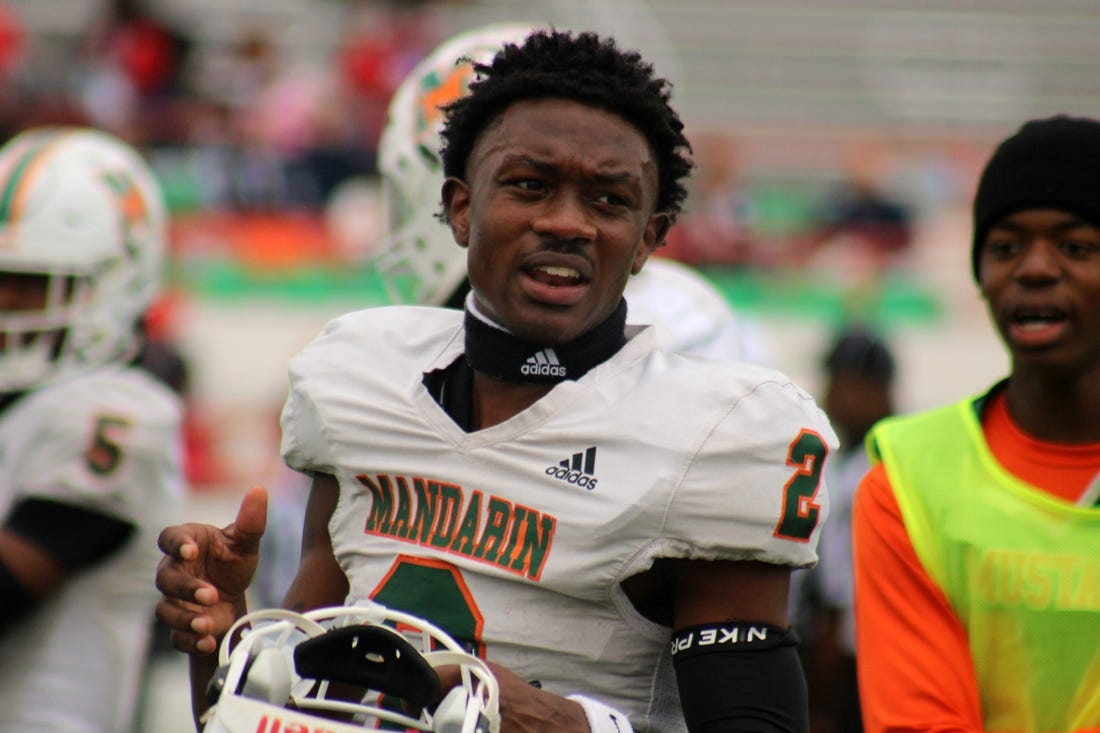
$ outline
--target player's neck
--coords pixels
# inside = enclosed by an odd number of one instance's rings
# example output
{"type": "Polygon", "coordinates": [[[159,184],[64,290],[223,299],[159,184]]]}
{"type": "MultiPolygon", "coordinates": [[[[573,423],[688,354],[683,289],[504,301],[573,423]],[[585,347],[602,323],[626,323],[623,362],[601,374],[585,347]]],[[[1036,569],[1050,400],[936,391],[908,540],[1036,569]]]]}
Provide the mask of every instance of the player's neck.
{"type": "Polygon", "coordinates": [[[1005,392],[1008,410],[1013,420],[1024,432],[1040,440],[1067,444],[1100,442],[1100,379],[1057,380],[1043,379],[1018,371],[1008,381],[1005,392]]]}
{"type": "Polygon", "coordinates": [[[566,380],[578,380],[590,370],[613,356],[625,343],[626,301],[622,300],[617,308],[609,317],[586,333],[567,343],[550,346],[521,338],[509,332],[477,309],[474,301],[471,297],[467,302],[465,314],[465,356],[474,371],[499,381],[518,384],[550,386],[566,380]]]}

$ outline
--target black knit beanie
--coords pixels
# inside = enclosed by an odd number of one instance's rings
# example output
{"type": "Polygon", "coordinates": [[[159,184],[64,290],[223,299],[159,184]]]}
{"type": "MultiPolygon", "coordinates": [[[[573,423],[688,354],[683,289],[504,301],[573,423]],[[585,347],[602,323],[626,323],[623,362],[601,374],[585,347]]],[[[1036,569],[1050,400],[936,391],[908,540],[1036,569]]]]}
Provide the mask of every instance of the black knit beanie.
{"type": "Polygon", "coordinates": [[[979,273],[979,249],[990,227],[1000,218],[1022,208],[1049,206],[1072,212],[1090,223],[1100,225],[1100,121],[1059,115],[1051,118],[1029,121],[997,147],[981,175],[973,206],[972,272],[977,281],[979,273]]]}

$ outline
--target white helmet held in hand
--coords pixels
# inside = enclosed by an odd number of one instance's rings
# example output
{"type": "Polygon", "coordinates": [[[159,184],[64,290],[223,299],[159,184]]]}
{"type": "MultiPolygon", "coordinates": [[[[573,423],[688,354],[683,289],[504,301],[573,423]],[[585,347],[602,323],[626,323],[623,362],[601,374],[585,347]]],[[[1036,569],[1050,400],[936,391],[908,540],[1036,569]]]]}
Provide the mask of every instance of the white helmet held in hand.
{"type": "Polygon", "coordinates": [[[444,114],[441,109],[466,93],[474,75],[471,61],[486,63],[507,43],[521,43],[537,26],[527,23],[502,23],[489,25],[456,36],[440,45],[411,71],[399,87],[389,105],[387,123],[379,142],[378,167],[382,177],[386,214],[386,233],[376,264],[394,302],[436,306],[445,304],[466,277],[466,251],[455,243],[450,229],[435,216],[441,211],[441,189],[444,179],[440,154],[444,114]]]}
{"type": "Polygon", "coordinates": [[[333,733],[361,733],[388,722],[400,728],[440,733],[500,733],[499,686],[486,662],[465,652],[459,644],[439,628],[418,617],[371,603],[365,605],[319,609],[301,614],[280,609],[259,610],[240,619],[226,635],[219,650],[219,669],[207,693],[212,705],[203,718],[205,733],[284,733],[322,730],[333,733]],[[434,709],[428,708],[442,695],[435,667],[458,665],[462,683],[448,692],[434,709]],[[349,700],[348,690],[354,688],[358,699],[349,700]]]}
{"type": "Polygon", "coordinates": [[[162,191],[144,161],[130,145],[92,128],[37,128],[18,135],[0,149],[0,277],[32,279],[46,289],[45,306],[29,310],[0,305],[0,392],[21,391],[114,361],[128,360],[137,351],[136,324],[159,290],[161,269],[166,247],[166,217],[162,191]]]}

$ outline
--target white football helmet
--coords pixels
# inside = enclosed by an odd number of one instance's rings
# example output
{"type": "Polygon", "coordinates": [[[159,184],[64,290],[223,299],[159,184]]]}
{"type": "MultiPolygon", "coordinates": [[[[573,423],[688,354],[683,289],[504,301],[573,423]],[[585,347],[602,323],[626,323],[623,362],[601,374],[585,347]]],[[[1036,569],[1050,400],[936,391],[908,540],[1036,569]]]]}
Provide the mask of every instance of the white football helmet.
{"type": "Polygon", "coordinates": [[[475,73],[469,60],[487,62],[507,43],[521,43],[537,26],[533,23],[498,23],[462,33],[441,44],[409,73],[390,102],[386,126],[379,141],[378,167],[381,174],[387,231],[375,263],[394,302],[439,306],[447,302],[466,276],[466,250],[455,243],[451,230],[435,216],[441,211],[441,189],[444,179],[440,154],[444,116],[441,109],[466,93],[475,73]]]}
{"type": "Polygon", "coordinates": [[[162,191],[145,162],[131,146],[103,132],[86,128],[39,128],[19,134],[0,149],[0,272],[42,276],[47,288],[47,302],[41,310],[0,309],[0,392],[18,391],[57,380],[112,361],[129,359],[137,349],[135,325],[158,291],[166,240],[166,217],[162,191]]]}
{"type": "Polygon", "coordinates": [[[329,733],[358,733],[388,723],[406,729],[444,733],[500,733],[499,684],[485,661],[469,654],[441,629],[418,617],[372,603],[366,605],[325,608],[300,614],[282,609],[258,610],[239,619],[226,635],[219,650],[219,669],[207,693],[213,705],[203,717],[203,733],[282,733],[323,730],[329,733]],[[432,712],[425,707],[439,698],[439,680],[434,668],[446,665],[458,665],[463,683],[450,691],[432,712]],[[347,701],[348,685],[367,693],[358,701],[347,701]],[[403,705],[384,705],[379,695],[396,697],[403,705]],[[322,718],[318,713],[337,714],[340,719],[322,718]],[[334,688],[345,688],[342,696],[334,688]]]}

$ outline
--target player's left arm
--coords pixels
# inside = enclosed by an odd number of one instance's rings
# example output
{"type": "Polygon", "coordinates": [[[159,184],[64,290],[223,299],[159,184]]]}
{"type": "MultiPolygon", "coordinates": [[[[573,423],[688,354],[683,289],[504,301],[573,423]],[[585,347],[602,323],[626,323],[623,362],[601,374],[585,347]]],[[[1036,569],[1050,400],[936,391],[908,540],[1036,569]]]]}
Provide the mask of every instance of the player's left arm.
{"type": "Polygon", "coordinates": [[[807,686],[787,614],[791,569],[815,563],[817,539],[828,512],[828,494],[824,479],[825,460],[838,442],[825,416],[807,393],[776,373],[750,386],[741,383],[730,408],[697,452],[689,473],[680,484],[665,523],[665,534],[694,549],[677,559],[667,558],[654,566],[663,576],[671,605],[671,651],[685,718],[691,733],[802,732],[809,730],[807,686]]]}
{"type": "Polygon", "coordinates": [[[789,567],[759,562],[676,560],[668,567],[673,605],[672,653],[685,718],[691,733],[804,732],[809,730],[807,687],[797,651],[797,639],[788,624],[789,567]]]}

